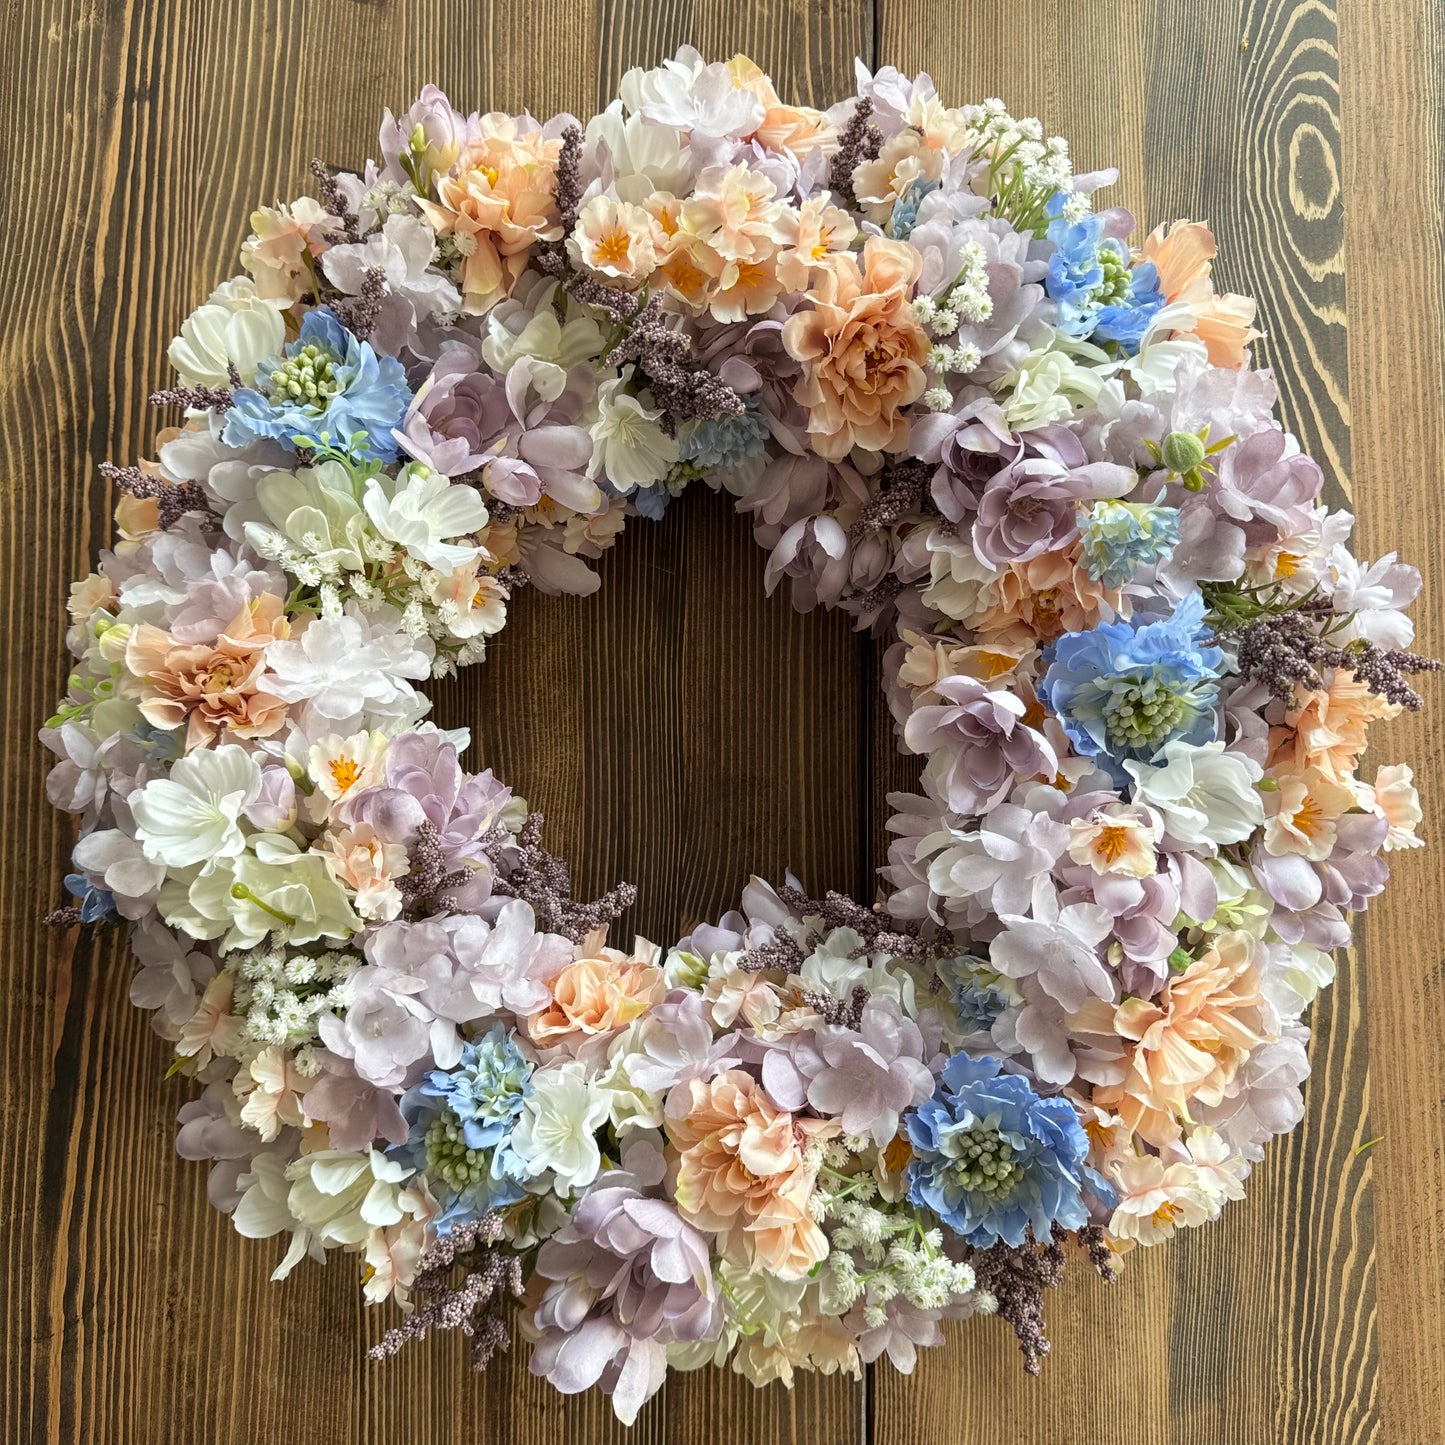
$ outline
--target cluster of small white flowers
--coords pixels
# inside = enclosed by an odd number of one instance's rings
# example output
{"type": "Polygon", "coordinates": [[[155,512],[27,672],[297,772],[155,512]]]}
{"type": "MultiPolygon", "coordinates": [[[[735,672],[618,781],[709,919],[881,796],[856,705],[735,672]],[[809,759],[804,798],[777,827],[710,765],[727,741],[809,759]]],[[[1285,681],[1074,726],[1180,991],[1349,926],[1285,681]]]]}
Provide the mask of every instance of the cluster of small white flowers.
{"type": "Polygon", "coordinates": [[[973,110],[970,119],[968,140],[973,151],[988,160],[992,193],[1001,195],[1020,190],[1040,198],[1063,192],[1066,212],[1075,211],[1070,220],[1088,212],[1089,198],[1073,191],[1073,168],[1067,140],[1058,136],[1045,137],[1041,123],[1036,117],[1014,118],[1001,100],[992,97],[973,110]]]}
{"type": "Polygon", "coordinates": [[[876,1188],[866,1176],[850,1180],[847,1196],[824,1196],[822,1216],[837,1221],[831,1235],[832,1247],[824,1267],[823,1288],[830,1308],[842,1312],[862,1299],[866,1324],[874,1329],[886,1324],[888,1302],[900,1296],[921,1310],[937,1310],[974,1293],[975,1275],[970,1265],[950,1259],[944,1251],[941,1229],[922,1227],[918,1213],[909,1205],[881,1206],[875,1202],[876,1188]],[[860,1270],[855,1255],[860,1256],[868,1268],[860,1270]]]}
{"type": "Polygon", "coordinates": [[[246,1036],[253,1041],[266,1045],[305,1044],[316,1039],[316,1021],[323,1013],[343,1011],[350,1003],[350,980],[363,960],[350,951],[331,951],[316,955],[293,953],[274,945],[264,945],[235,955],[229,964],[236,976],[234,1011],[244,1017],[246,1036]]]}

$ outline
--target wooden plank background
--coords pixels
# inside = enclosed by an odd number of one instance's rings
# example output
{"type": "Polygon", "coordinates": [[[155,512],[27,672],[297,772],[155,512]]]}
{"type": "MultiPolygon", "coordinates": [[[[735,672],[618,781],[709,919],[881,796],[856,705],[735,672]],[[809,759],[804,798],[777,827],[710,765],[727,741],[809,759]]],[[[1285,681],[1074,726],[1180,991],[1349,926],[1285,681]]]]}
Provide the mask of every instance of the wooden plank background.
{"type": "MultiPolygon", "coordinates": [[[[72,833],[43,803],[44,753],[31,739],[61,684],[64,588],[105,540],[111,500],[95,464],[144,452],[158,423],[145,404],[178,320],[233,264],[251,206],[300,192],[311,156],[355,164],[372,152],[379,113],[434,79],[465,107],[588,111],[606,102],[623,70],[691,41],[714,57],[747,51],[795,98],[821,104],[851,91],[852,57],[930,70],[951,101],[997,95],[1071,137],[1084,165],[1120,164],[1120,196],[1148,224],[1181,214],[1213,221],[1223,245],[1222,280],[1259,297],[1289,420],[1357,511],[1364,551],[1400,547],[1435,576],[1417,612],[1426,647],[1445,648],[1445,463],[1442,6],[1427,0],[1028,0],[8,0],[0,20],[0,594],[6,655],[0,685],[0,1322],[0,1413],[6,1442],[374,1442],[378,1445],[635,1441],[640,1445],[944,1445],[1001,1440],[1090,1445],[1438,1445],[1445,1435],[1445,913],[1439,851],[1408,854],[1317,1010],[1307,1117],[1216,1227],[1135,1257],[1115,1287],[1077,1278],[1051,1304],[1059,1352],[1028,1382],[1003,1326],[973,1325],[906,1379],[880,1367],[861,1384],[807,1378],[792,1395],[709,1370],[671,1382],[628,1435],[596,1398],[565,1402],[527,1376],[519,1353],[476,1380],[447,1340],[373,1368],[363,1354],[386,1322],[364,1307],[348,1261],[270,1287],[273,1246],[241,1241],[205,1202],[204,1172],[171,1152],[180,1081],[164,1082],[165,1050],[127,1000],[129,961],[114,942],[43,933],[72,833]]],[[[658,526],[638,522],[604,565],[604,590],[588,604],[526,596],[490,660],[437,698],[444,720],[473,725],[482,755],[551,815],[550,837],[593,891],[625,875],[643,889],[632,924],[661,938],[730,904],[748,874],[794,868],[815,888],[864,886],[879,849],[883,793],[903,777],[871,690],[876,658],[841,622],[761,599],[762,558],[721,500],[700,492],[658,526]]],[[[1383,749],[1418,766],[1436,849],[1445,848],[1445,696],[1435,687],[1432,717],[1395,724],[1383,749]]]]}

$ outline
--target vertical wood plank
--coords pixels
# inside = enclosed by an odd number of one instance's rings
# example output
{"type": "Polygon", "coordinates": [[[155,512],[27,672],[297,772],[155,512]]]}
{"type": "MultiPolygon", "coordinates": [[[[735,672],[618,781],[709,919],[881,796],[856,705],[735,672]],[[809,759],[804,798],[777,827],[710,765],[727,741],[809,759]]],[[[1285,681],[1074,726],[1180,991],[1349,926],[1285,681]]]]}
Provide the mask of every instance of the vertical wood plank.
{"type": "MultiPolygon", "coordinates": [[[[1445,647],[1445,504],[1436,478],[1445,446],[1445,285],[1440,239],[1445,232],[1445,21],[1439,5],[1348,0],[1339,7],[1349,364],[1358,551],[1371,557],[1397,547],[1426,574],[1424,592],[1414,611],[1423,649],[1438,656],[1445,647]]],[[[1371,1133],[1382,1141],[1371,1149],[1378,1270],[1379,1440],[1421,1445],[1439,1438],[1445,1419],[1445,1067],[1445,896],[1437,853],[1395,853],[1389,892],[1367,914],[1363,932],[1371,979],[1369,1021],[1371,1133]]],[[[1424,833],[1432,850],[1445,841],[1445,687],[1435,678],[1425,691],[1429,714],[1392,723],[1377,761],[1412,760],[1427,812],[1424,833]]]]}

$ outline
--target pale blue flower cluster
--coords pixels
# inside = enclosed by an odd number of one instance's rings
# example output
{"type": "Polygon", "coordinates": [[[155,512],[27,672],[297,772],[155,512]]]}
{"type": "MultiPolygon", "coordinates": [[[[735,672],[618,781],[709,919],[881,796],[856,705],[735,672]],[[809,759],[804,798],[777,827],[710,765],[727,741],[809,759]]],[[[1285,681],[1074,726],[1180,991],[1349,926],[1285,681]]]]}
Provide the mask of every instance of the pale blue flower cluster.
{"type": "Polygon", "coordinates": [[[1054,245],[1045,285],[1046,292],[1058,305],[1058,325],[1069,337],[1115,343],[1127,354],[1136,352],[1151,321],[1164,304],[1157,269],[1151,261],[1132,264],[1128,247],[1117,238],[1105,235],[1106,219],[1092,212],[1073,222],[1062,213],[1062,197],[1057,196],[1050,202],[1047,238],[1054,245]]]}
{"type": "Polygon", "coordinates": [[[906,1120],[914,1157],[908,1167],[909,1199],[917,1205],[930,1209],[968,1244],[982,1249],[999,1243],[1021,1247],[1031,1229],[1036,1240],[1050,1240],[1052,1225],[1075,1230],[1089,1222],[1084,1185],[1102,1181],[1084,1166],[1089,1144],[1073,1107],[1064,1099],[1042,1099],[1021,1074],[1004,1074],[998,1061],[958,1053],[948,1060],[936,1093],[906,1120]]]}
{"type": "Polygon", "coordinates": [[[511,1148],[511,1135],[530,1090],[532,1066],[500,1022],[483,1037],[463,1045],[461,1058],[452,1070],[431,1072],[403,1096],[400,1107],[411,1128],[409,1138],[398,1152],[413,1167],[425,1171],[443,1209],[437,1221],[439,1231],[521,1199],[525,1168],[511,1148]]]}
{"type": "Polygon", "coordinates": [[[378,356],[371,346],[348,331],[329,309],[316,308],[305,315],[298,339],[286,345],[282,354],[267,359],[257,368],[254,386],[236,389],[223,434],[226,444],[239,447],[259,438],[271,438],[294,451],[297,439],[347,448],[360,435],[369,457],[386,462],[396,461],[399,447],[391,432],[400,425],[412,398],[401,362],[392,356],[378,356]]]}
{"type": "Polygon", "coordinates": [[[1118,588],[1131,579],[1140,567],[1167,560],[1179,540],[1179,512],[1177,508],[1152,503],[1130,502],[1111,498],[1096,501],[1080,518],[1081,563],[1091,580],[1110,588],[1118,588]]]}
{"type": "Polygon", "coordinates": [[[1039,689],[1043,701],[1060,719],[1077,753],[1094,758],[1122,785],[1128,784],[1125,760],[1153,762],[1169,742],[1179,738],[1196,745],[1212,740],[1218,727],[1214,711],[1223,656],[1218,647],[1206,645],[1205,604],[1197,589],[1181,600],[1171,615],[1154,621],[1104,623],[1089,631],[1065,634],[1045,652],[1048,667],[1039,689]]]}
{"type": "Polygon", "coordinates": [[[679,454],[682,461],[704,469],[731,468],[763,452],[770,433],[766,417],[754,405],[740,413],[721,413],[716,417],[689,423],[679,430],[679,454]]]}

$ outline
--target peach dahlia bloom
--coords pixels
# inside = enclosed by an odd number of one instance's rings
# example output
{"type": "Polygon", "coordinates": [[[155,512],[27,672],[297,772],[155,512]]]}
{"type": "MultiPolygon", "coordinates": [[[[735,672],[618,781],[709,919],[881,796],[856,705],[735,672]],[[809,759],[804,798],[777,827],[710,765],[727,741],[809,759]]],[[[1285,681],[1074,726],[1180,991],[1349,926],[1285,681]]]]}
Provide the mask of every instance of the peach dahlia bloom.
{"type": "Polygon", "coordinates": [[[1019,623],[1035,638],[1045,643],[1055,641],[1064,633],[1086,631],[1105,621],[1128,615],[1127,599],[1119,591],[1096,584],[1078,564],[1080,549],[1077,542],[1068,549],[1043,553],[1022,563],[1009,563],[984,588],[979,598],[983,614],[972,621],[978,632],[1014,634],[1019,623]]]}
{"type": "Polygon", "coordinates": [[[680,1211],[695,1224],[718,1235],[721,1254],[737,1263],[762,1269],[784,1280],[803,1279],[828,1253],[827,1239],[808,1211],[817,1176],[817,1144],[839,1135],[838,1121],[797,1117],[781,1109],[749,1073],[731,1069],[710,1080],[693,1079],[686,1084],[686,1111],[665,1121],[676,1167],[675,1200],[680,1211]]]}
{"type": "Polygon", "coordinates": [[[809,428],[815,452],[832,461],[845,457],[855,446],[870,451],[898,452],[907,444],[910,423],[901,411],[920,397],[928,384],[924,370],[931,342],[914,315],[909,302],[922,265],[918,253],[906,244],[875,236],[866,241],[860,261],[851,252],[835,253],[814,274],[810,308],[790,316],[781,333],[785,348],[804,368],[794,396],[809,412],[809,428]]]}
{"type": "Polygon", "coordinates": [[[1083,1031],[1116,1035],[1125,1045],[1121,1079],[1094,1087],[1092,1103],[1118,1114],[1126,1126],[1157,1147],[1176,1141],[1192,1100],[1209,1106],[1220,1103],[1241,1062],[1257,1045],[1274,1039],[1272,1014],[1263,997],[1254,958],[1257,940],[1243,931],[1220,934],[1203,955],[1170,980],[1157,998],[1129,997],[1116,1007],[1093,999],[1072,1020],[1083,1031]]]}
{"type": "Polygon", "coordinates": [[[460,280],[465,312],[481,315],[507,296],[525,269],[529,253],[538,240],[559,240],[561,229],[553,194],[561,140],[547,140],[539,130],[520,132],[515,118],[495,112],[481,118],[481,135],[468,143],[453,173],[437,180],[437,200],[418,198],[418,206],[440,235],[449,236],[462,259],[460,280]]]}
{"type": "Polygon", "coordinates": [[[273,608],[244,607],[214,644],[181,644],[168,631],[144,623],[133,628],[126,639],[125,666],[139,684],[139,710],[154,727],[172,729],[187,724],[186,750],[214,743],[223,733],[245,738],[270,737],[283,726],[288,711],[284,702],[262,688],[266,643],[290,632],[284,617],[273,615],[273,608]]]}

